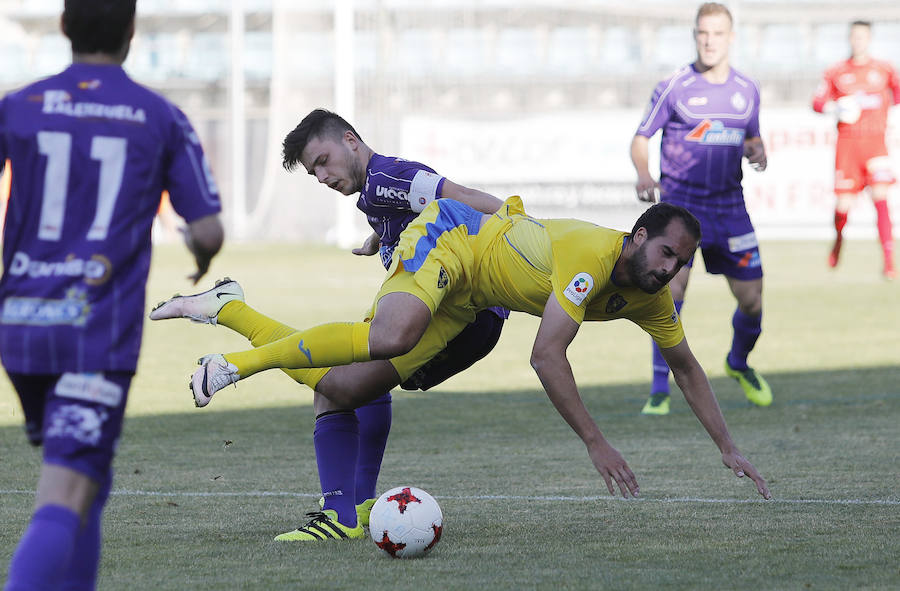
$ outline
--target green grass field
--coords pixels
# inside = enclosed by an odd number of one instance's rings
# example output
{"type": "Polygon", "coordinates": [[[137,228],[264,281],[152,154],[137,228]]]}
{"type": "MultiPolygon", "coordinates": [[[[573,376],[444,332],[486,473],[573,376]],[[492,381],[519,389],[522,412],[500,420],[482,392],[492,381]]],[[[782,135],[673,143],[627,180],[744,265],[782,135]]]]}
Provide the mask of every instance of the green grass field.
{"type": "MultiPolygon", "coordinates": [[[[509,589],[900,589],[900,355],[900,284],[881,281],[879,248],[872,242],[850,242],[839,270],[825,269],[825,243],[764,243],[762,252],[766,270],[764,333],[750,361],[766,375],[777,398],[768,410],[749,407],[736,383],[723,376],[722,362],[730,342],[733,303],[723,279],[694,272],[683,315],[690,344],[708,372],[737,444],[768,479],[775,500],[762,501],[749,480],[738,480],[721,465],[718,452],[675,389],[671,416],[648,418],[637,414],[648,392],[650,339],[627,321],[584,325],[569,354],[586,403],[610,442],[624,454],[641,484],[642,500],[610,498],[579,440],[552,408],[528,362],[537,320],[514,313],[493,356],[427,394],[395,392],[393,427],[379,488],[411,483],[436,495],[445,513],[445,535],[429,558],[407,562],[384,559],[370,541],[298,545],[273,543],[272,536],[301,524],[319,496],[312,442],[311,393],[278,372],[264,373],[219,393],[209,408],[195,409],[186,385],[199,355],[246,348],[243,339],[223,328],[172,321],[146,325],[142,357],[117,458],[114,493],[107,507],[100,589],[509,589]]],[[[252,305],[298,328],[329,320],[355,320],[367,308],[381,278],[379,262],[330,249],[296,246],[230,245],[216,261],[202,288],[225,274],[240,280],[252,305]]],[[[30,514],[40,457],[25,441],[18,401],[4,377],[0,387],[0,574],[4,579],[9,559],[30,514]]],[[[188,255],[175,245],[158,248],[148,290],[148,306],[176,291],[190,293],[188,255]]]]}

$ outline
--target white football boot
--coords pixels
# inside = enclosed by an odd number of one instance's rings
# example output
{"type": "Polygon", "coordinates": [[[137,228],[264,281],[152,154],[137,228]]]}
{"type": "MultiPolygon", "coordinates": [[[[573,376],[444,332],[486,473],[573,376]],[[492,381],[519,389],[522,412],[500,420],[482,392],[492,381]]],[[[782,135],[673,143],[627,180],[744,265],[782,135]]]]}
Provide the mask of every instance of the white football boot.
{"type": "Polygon", "coordinates": [[[151,320],[157,320],[177,318],[185,318],[197,323],[216,324],[217,315],[225,304],[231,301],[244,301],[244,294],[242,288],[237,282],[227,277],[216,282],[213,288],[204,292],[192,295],[184,296],[178,294],[154,307],[149,316],[151,320]]]}
{"type": "Polygon", "coordinates": [[[240,380],[240,376],[237,372],[237,366],[226,361],[222,354],[211,354],[203,357],[197,362],[202,366],[194,372],[189,385],[193,393],[195,404],[198,408],[206,406],[217,391],[240,380]]]}

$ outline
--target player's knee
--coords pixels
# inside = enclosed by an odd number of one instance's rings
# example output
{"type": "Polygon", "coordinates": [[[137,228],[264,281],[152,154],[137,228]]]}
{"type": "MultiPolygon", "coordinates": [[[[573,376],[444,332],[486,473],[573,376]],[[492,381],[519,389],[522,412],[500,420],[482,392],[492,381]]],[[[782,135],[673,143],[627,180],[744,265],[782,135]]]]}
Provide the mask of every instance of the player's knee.
{"type": "Polygon", "coordinates": [[[534,371],[540,375],[543,368],[548,366],[551,362],[546,355],[539,351],[533,350],[530,360],[530,364],[534,371]]]}
{"type": "Polygon", "coordinates": [[[744,315],[751,316],[759,316],[762,312],[762,301],[760,296],[756,298],[748,298],[747,300],[740,302],[738,308],[744,315]]]}
{"type": "Polygon", "coordinates": [[[422,332],[417,326],[407,323],[399,323],[389,326],[381,325],[377,326],[373,325],[370,335],[370,354],[373,359],[388,359],[404,355],[413,349],[421,336],[422,332]]]}

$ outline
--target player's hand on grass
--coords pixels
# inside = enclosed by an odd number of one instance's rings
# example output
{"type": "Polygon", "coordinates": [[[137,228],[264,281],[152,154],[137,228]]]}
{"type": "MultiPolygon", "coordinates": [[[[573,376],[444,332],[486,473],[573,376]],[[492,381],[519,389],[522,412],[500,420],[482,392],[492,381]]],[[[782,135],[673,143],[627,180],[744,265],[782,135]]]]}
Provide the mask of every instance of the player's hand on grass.
{"type": "Polygon", "coordinates": [[[740,478],[746,476],[750,477],[755,483],[759,494],[768,500],[772,497],[765,480],[748,460],[737,451],[722,453],[723,464],[734,472],[736,476],[740,478]]]}
{"type": "Polygon", "coordinates": [[[659,184],[654,180],[652,176],[639,174],[638,181],[635,186],[638,199],[641,201],[653,203],[657,202],[659,197],[659,184]]]}
{"type": "Polygon", "coordinates": [[[377,233],[373,233],[366,238],[361,247],[352,249],[353,254],[361,256],[371,256],[379,252],[380,237],[377,233]]]}
{"type": "Polygon", "coordinates": [[[610,494],[616,495],[613,483],[617,484],[624,498],[628,498],[629,494],[634,497],[639,496],[639,488],[635,476],[621,454],[606,442],[589,447],[588,452],[595,467],[604,479],[610,494]]]}

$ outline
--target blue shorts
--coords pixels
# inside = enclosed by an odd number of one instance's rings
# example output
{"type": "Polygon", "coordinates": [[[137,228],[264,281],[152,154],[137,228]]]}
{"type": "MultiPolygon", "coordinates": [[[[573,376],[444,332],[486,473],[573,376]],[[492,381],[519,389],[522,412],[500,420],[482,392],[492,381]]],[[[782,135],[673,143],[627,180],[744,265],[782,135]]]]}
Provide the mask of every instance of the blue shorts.
{"type": "Polygon", "coordinates": [[[100,373],[29,374],[9,373],[9,377],[19,396],[24,412],[26,433],[30,443],[36,446],[43,445],[43,463],[65,466],[98,482],[103,482],[108,476],[116,446],[121,432],[128,392],[133,372],[104,372],[100,373]]]}
{"type": "Polygon", "coordinates": [[[733,212],[723,213],[692,210],[691,213],[701,222],[702,240],[700,246],[706,271],[712,274],[721,274],[737,280],[755,280],[763,276],[757,238],[748,214],[745,209],[733,212]]]}

